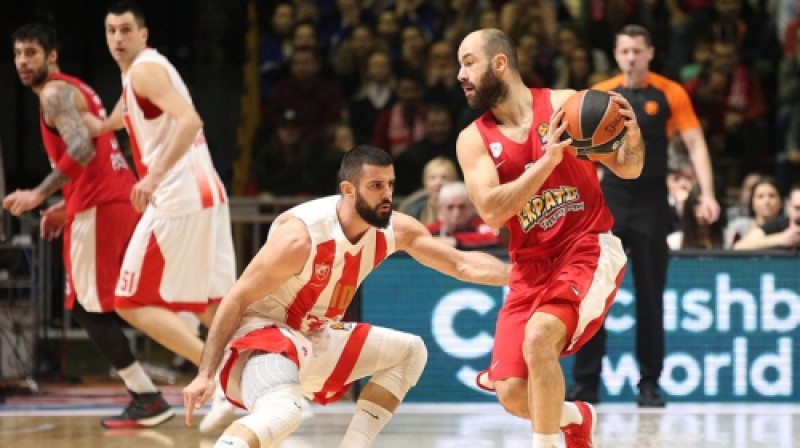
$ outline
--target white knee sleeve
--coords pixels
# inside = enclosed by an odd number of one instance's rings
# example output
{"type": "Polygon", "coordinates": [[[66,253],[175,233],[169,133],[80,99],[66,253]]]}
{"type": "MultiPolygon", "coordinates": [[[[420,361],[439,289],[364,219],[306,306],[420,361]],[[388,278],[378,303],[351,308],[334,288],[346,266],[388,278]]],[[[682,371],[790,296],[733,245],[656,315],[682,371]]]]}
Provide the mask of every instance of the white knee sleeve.
{"type": "Polygon", "coordinates": [[[301,423],[301,410],[305,399],[302,395],[297,367],[292,361],[281,355],[270,353],[262,353],[251,356],[242,372],[241,385],[242,399],[250,414],[236,421],[251,430],[258,437],[263,448],[275,445],[290,435],[301,423]]]}
{"type": "Polygon", "coordinates": [[[396,397],[401,400],[404,398],[410,388],[416,384],[420,377],[427,361],[427,350],[422,339],[418,336],[409,336],[411,337],[393,341],[403,344],[400,346],[386,348],[391,350],[404,351],[405,355],[400,362],[390,367],[375,373],[372,378],[371,381],[381,386],[390,392],[396,397]]]}
{"type": "Polygon", "coordinates": [[[260,397],[253,406],[250,414],[236,421],[251,430],[258,437],[262,448],[275,446],[295,431],[302,421],[301,411],[304,398],[299,385],[283,385],[260,397]]]}

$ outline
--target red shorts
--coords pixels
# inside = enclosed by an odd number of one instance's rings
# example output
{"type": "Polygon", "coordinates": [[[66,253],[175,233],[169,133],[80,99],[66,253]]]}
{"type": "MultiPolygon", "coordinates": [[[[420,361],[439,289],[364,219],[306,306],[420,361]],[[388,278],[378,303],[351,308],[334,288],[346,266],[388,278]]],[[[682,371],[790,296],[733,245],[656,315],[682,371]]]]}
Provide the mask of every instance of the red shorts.
{"type": "Polygon", "coordinates": [[[64,246],[63,257],[66,275],[65,308],[72,309],[76,298],[85,310],[91,312],[109,312],[114,310],[115,295],[114,291],[119,275],[122,262],[128,243],[140,216],[128,202],[101,205],[82,211],[69,218],[64,234],[64,246]]]}
{"type": "Polygon", "coordinates": [[[574,353],[588,341],[602,325],[622,280],[627,259],[620,241],[611,234],[590,234],[575,242],[564,252],[553,258],[516,259],[510,281],[510,291],[498,316],[492,359],[488,374],[490,381],[496,381],[512,377],[527,378],[528,372],[522,351],[526,323],[536,311],[551,314],[563,321],[567,328],[567,342],[561,355],[565,356],[574,353]]]}

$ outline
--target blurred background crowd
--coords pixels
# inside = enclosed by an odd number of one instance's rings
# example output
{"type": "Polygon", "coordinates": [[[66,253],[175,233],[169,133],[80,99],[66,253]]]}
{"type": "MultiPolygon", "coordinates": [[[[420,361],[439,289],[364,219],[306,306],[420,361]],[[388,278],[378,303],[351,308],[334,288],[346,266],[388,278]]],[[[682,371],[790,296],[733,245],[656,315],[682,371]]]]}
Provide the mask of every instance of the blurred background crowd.
{"type": "MultiPolygon", "coordinates": [[[[613,50],[615,32],[628,23],[644,24],[653,34],[657,57],[650,69],[680,82],[689,94],[708,141],[720,202],[726,209],[723,219],[711,226],[694,218],[695,176],[679,138],[670,148],[669,201],[673,208],[671,248],[762,248],[739,244],[748,232],[773,218],[800,219],[800,190],[792,188],[800,176],[800,0],[233,0],[178,0],[168,2],[140,1],[150,19],[151,43],[173,60],[188,82],[204,121],[214,159],[233,196],[300,199],[336,193],[336,172],[342,154],[357,143],[370,143],[389,151],[395,160],[397,206],[419,218],[434,231],[460,247],[503,245],[503,237],[477,222],[471,204],[455,203],[463,189],[453,185],[446,198],[438,196],[441,186],[461,179],[454,152],[457,133],[483,112],[469,109],[458,81],[457,45],[468,32],[480,28],[501,28],[515,40],[522,77],[530,87],[584,89],[615,74],[613,50]]],[[[64,70],[83,77],[98,90],[110,109],[118,95],[119,78],[103,41],[102,18],[106,6],[99,0],[54,1],[4,2],[0,28],[7,37],[15,25],[34,19],[49,21],[60,32],[64,45],[60,59],[64,70]]],[[[5,86],[0,114],[0,130],[10,188],[32,185],[47,166],[41,158],[32,97],[16,81],[9,44],[4,47],[0,81],[5,86]]],[[[797,247],[800,236],[788,236],[775,247],[797,247]]]]}

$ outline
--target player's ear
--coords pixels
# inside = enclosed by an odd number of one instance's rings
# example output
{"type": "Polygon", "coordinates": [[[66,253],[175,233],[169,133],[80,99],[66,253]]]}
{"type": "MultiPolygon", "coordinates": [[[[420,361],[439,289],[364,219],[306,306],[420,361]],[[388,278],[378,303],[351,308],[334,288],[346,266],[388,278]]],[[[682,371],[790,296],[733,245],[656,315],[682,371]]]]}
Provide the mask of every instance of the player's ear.
{"type": "Polygon", "coordinates": [[[344,196],[352,196],[354,195],[355,187],[352,183],[346,180],[344,180],[340,182],[340,191],[343,197],[344,196]]]}
{"type": "Polygon", "coordinates": [[[53,64],[57,63],[58,59],[58,51],[54,49],[52,50],[51,50],[47,56],[47,63],[49,64],[53,64]]]}
{"type": "Polygon", "coordinates": [[[508,59],[505,54],[500,53],[500,54],[495,55],[492,59],[491,63],[492,69],[496,71],[500,71],[507,67],[508,59]]]}

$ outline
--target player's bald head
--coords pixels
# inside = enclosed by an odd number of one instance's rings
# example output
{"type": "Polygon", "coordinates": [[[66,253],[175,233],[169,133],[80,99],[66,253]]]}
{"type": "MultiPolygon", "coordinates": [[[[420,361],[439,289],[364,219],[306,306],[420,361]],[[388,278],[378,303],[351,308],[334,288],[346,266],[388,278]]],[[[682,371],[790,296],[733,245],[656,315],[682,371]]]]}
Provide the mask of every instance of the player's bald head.
{"type": "Polygon", "coordinates": [[[466,50],[473,49],[480,50],[488,60],[492,60],[496,55],[501,54],[505,55],[508,61],[509,67],[515,72],[519,71],[516,53],[516,48],[509,36],[499,29],[488,28],[475,31],[467,35],[462,43],[461,48],[466,50]]]}

